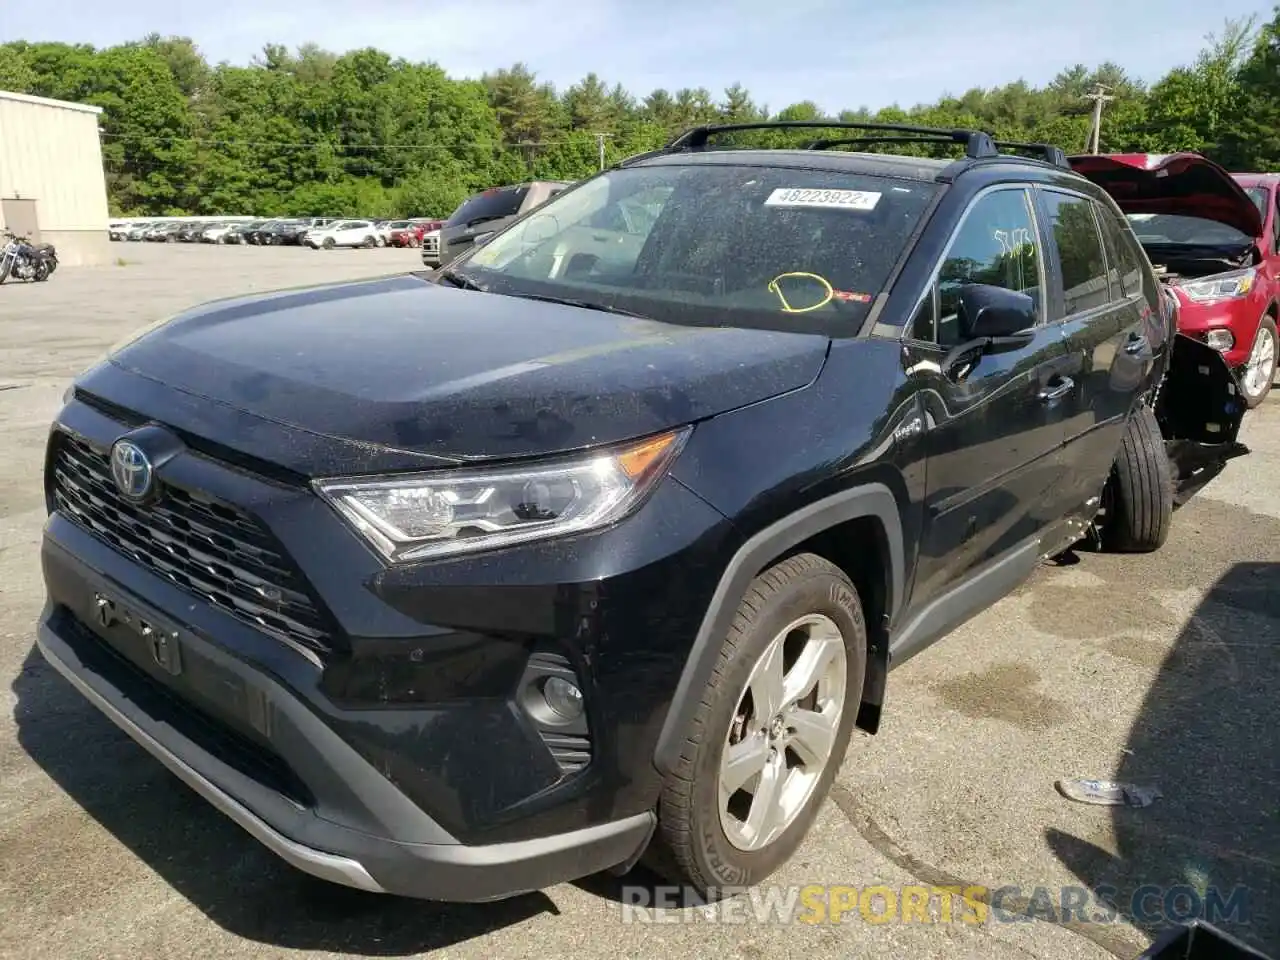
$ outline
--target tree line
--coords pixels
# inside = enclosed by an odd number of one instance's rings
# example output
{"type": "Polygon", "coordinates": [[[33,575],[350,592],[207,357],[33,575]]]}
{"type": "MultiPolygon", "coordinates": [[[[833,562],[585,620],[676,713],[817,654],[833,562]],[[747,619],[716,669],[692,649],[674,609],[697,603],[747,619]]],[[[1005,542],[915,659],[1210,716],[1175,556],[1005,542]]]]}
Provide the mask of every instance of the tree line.
{"type": "MultiPolygon", "coordinates": [[[[660,146],[683,128],[706,122],[828,119],[811,100],[772,111],[737,83],[716,96],[706,89],[655,90],[641,98],[593,73],[560,92],[521,62],[474,79],[454,79],[436,64],[410,62],[370,47],[339,54],[309,44],[293,50],[270,44],[249,65],[209,64],[192,39],[154,35],[114,47],[16,41],[0,45],[0,89],[100,106],[103,156],[111,209],[114,215],[250,214],[275,215],[445,216],[468,195],[488,186],[531,178],[578,180],[608,163],[660,146]]],[[[1070,152],[1086,151],[1092,126],[1089,93],[1100,83],[1108,95],[1100,136],[1101,152],[1196,150],[1235,170],[1280,170],[1280,12],[1277,5],[1269,22],[1229,21],[1191,64],[1179,66],[1148,87],[1113,63],[1073,66],[1039,89],[1021,80],[909,107],[847,108],[837,118],[985,129],[1001,139],[1055,143],[1070,152]]],[[[770,132],[750,137],[756,143],[784,145],[798,138],[796,132],[770,132]]],[[[948,146],[912,145],[911,152],[940,154],[948,146]]]]}

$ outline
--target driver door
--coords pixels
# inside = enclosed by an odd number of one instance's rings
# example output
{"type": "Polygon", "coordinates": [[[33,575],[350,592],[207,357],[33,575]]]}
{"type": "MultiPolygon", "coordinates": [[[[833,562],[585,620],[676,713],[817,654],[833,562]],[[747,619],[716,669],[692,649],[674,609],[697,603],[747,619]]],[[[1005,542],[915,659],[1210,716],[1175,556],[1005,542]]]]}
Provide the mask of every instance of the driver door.
{"type": "Polygon", "coordinates": [[[1064,373],[1066,358],[1060,331],[1045,324],[1044,248],[1029,189],[1011,185],[980,194],[965,213],[913,322],[905,345],[909,377],[916,382],[926,415],[927,472],[924,529],[911,603],[916,612],[933,603],[932,622],[910,631],[913,646],[954,627],[1012,587],[1039,560],[1035,540],[1061,516],[1060,476],[1067,399],[1074,386],[1064,373]],[[966,282],[990,284],[1029,294],[1040,306],[1032,342],[1006,352],[990,353],[948,368],[947,353],[963,340],[957,317],[959,292],[966,282]]]}

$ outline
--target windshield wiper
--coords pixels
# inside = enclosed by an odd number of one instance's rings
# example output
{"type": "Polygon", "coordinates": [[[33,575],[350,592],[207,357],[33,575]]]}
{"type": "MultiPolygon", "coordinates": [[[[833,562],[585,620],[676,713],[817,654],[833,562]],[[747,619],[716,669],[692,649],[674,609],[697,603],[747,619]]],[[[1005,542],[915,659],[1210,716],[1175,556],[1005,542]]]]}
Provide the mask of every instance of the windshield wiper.
{"type": "Polygon", "coordinates": [[[535,294],[511,293],[507,295],[519,298],[564,305],[603,312],[640,319],[648,320],[653,319],[645,315],[614,306],[572,298],[535,294]]]}
{"type": "Polygon", "coordinates": [[[485,288],[470,278],[453,269],[446,267],[437,269],[435,276],[449,282],[456,287],[484,292],[485,288]]]}

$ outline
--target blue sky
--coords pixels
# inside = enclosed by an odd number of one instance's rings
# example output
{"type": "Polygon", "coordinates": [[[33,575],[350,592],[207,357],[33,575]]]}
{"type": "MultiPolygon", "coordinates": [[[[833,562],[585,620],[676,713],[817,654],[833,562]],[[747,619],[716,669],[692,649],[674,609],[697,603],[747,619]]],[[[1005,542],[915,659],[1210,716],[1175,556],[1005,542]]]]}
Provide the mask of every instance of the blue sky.
{"type": "Polygon", "coordinates": [[[1220,32],[1226,19],[1256,14],[1260,22],[1270,17],[1271,4],[1236,0],[1071,0],[1065,4],[1041,0],[889,0],[575,0],[459,0],[444,4],[421,0],[117,0],[58,0],[52,5],[14,1],[0,18],[0,39],[55,40],[108,45],[154,32],[191,36],[211,61],[246,62],[269,41],[294,46],[310,40],[335,51],[370,45],[413,60],[435,60],[453,75],[472,76],[520,60],[562,90],[591,70],[641,96],[657,87],[705,86],[717,95],[737,81],[773,110],[809,98],[827,110],[925,102],[975,86],[995,86],[1020,77],[1039,85],[1074,63],[1118,62],[1140,79],[1153,82],[1172,66],[1192,62],[1210,32],[1220,32]]]}

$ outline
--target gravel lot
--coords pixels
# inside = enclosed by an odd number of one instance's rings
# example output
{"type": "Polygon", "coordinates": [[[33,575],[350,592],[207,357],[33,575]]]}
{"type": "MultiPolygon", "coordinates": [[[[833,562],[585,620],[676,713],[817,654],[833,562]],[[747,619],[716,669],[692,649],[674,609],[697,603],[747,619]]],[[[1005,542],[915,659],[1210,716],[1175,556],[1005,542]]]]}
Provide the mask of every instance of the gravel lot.
{"type": "Polygon", "coordinates": [[[332,251],[130,244],[114,245],[124,265],[59,271],[48,284],[0,286],[0,668],[9,702],[0,716],[0,950],[5,956],[50,958],[445,957],[800,957],[1095,958],[1136,956],[1151,939],[1153,924],[1129,913],[1130,892],[1145,884],[1249,889],[1246,919],[1233,932],[1280,955],[1280,739],[1275,732],[1280,713],[1280,493],[1272,477],[1280,458],[1280,392],[1247,418],[1242,437],[1255,453],[1237,461],[1179,512],[1170,544],[1152,557],[1079,555],[1076,562],[1042,569],[1028,585],[892,675],[882,734],[855,740],[831,801],[801,855],[775,879],[781,884],[1014,886],[1027,899],[1041,886],[1058,907],[1062,886],[1114,886],[1122,915],[1112,924],[1047,920],[1044,902],[1034,921],[970,923],[866,922],[855,909],[839,925],[711,921],[702,910],[671,911],[671,924],[624,922],[621,883],[644,884],[646,876],[590,880],[495,904],[458,906],[394,900],[327,886],[291,871],[174,779],[52,673],[33,649],[33,625],[42,601],[37,547],[44,515],[39,471],[45,432],[69,379],[132,329],[191,304],[232,294],[420,268],[417,250],[332,251]],[[1159,785],[1164,797],[1144,810],[1076,805],[1056,794],[1054,781],[1079,775],[1159,785]]]}

